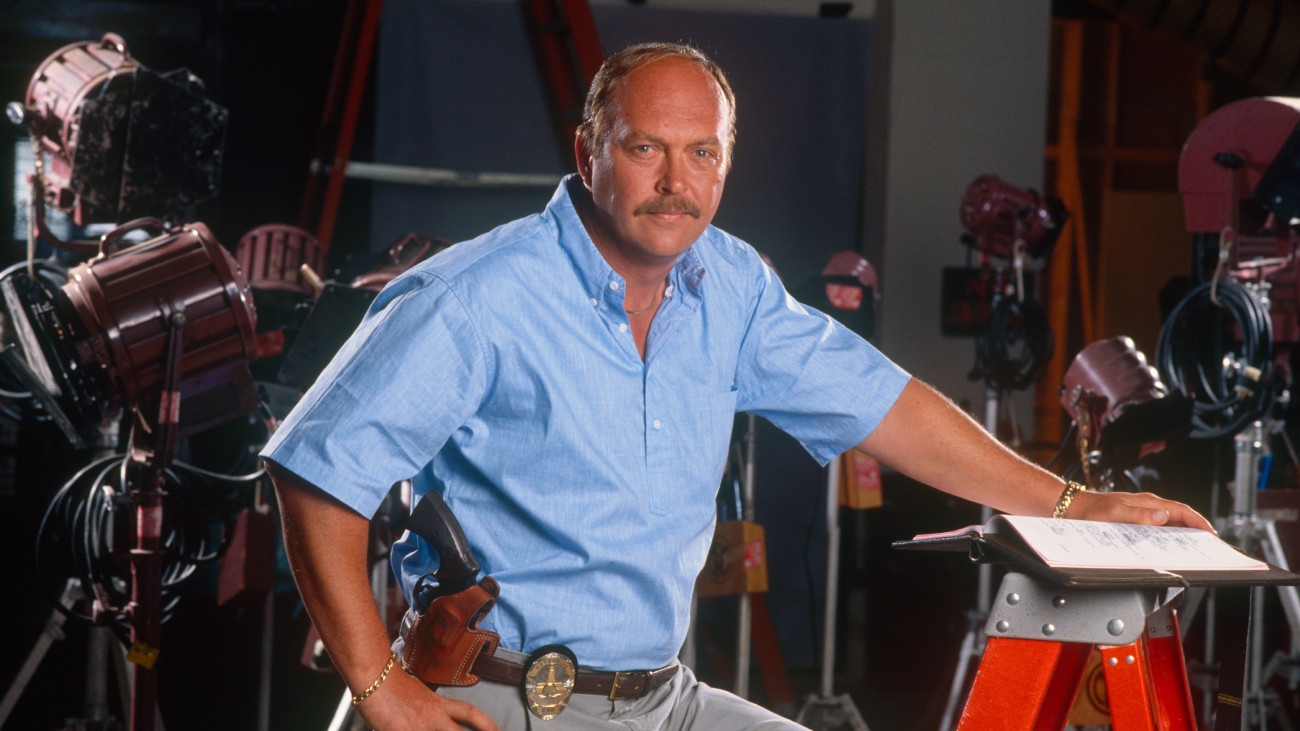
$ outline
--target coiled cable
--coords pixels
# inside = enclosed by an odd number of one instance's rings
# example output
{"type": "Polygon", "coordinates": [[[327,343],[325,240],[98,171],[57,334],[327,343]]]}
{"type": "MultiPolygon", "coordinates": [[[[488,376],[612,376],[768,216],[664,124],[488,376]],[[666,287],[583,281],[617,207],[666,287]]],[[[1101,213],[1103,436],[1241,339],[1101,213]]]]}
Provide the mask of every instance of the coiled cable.
{"type": "MultiPolygon", "coordinates": [[[[128,553],[134,546],[135,504],[132,497],[140,466],[126,454],[112,454],[95,460],[80,470],[59,489],[43,516],[37,531],[35,560],[37,575],[51,582],[45,588],[56,607],[70,617],[110,627],[125,642],[130,634],[130,618],[124,611],[132,599],[131,570],[128,553]],[[69,578],[78,580],[86,597],[96,600],[95,612],[90,614],[66,608],[56,600],[69,578]]],[[[221,559],[238,513],[250,502],[251,486],[265,476],[263,469],[244,475],[223,475],[177,461],[163,472],[163,517],[161,541],[163,560],[159,590],[162,621],[169,620],[180,600],[180,585],[202,565],[221,559]]]]}
{"type": "Polygon", "coordinates": [[[1165,383],[1193,400],[1191,438],[1210,439],[1236,433],[1271,409],[1275,395],[1271,382],[1272,364],[1272,322],[1266,306],[1247,288],[1231,280],[1220,280],[1217,284],[1207,282],[1194,289],[1175,306],[1161,331],[1156,350],[1156,365],[1165,383]],[[1228,326],[1235,325],[1235,334],[1228,326]]]}

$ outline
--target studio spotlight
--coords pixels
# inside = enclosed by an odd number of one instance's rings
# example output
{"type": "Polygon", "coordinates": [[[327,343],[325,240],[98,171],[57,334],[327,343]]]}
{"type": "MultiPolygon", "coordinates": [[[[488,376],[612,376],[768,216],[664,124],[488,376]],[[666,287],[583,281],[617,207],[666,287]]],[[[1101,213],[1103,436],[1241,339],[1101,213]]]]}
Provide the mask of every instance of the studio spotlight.
{"type": "Polygon", "coordinates": [[[1126,469],[1149,457],[1164,452],[1171,442],[1185,438],[1191,427],[1192,401],[1181,394],[1172,394],[1129,337],[1121,336],[1095,342],[1083,348],[1076,356],[1064,375],[1060,402],[1077,426],[1077,438],[1086,473],[1091,465],[1107,468],[1126,469]]]}
{"type": "Polygon", "coordinates": [[[1055,243],[1069,214],[1059,199],[1042,195],[1031,189],[1020,188],[1005,182],[995,175],[980,175],[969,185],[961,201],[960,212],[962,227],[966,232],[961,239],[962,243],[986,255],[1012,260],[1021,255],[1036,259],[1046,258],[1055,243]]]}
{"type": "Polygon", "coordinates": [[[1300,215],[1300,98],[1263,97],[1240,100],[1226,105],[1210,114],[1198,124],[1183,146],[1179,161],[1178,186],[1184,201],[1185,223],[1189,232],[1217,233],[1229,228],[1240,234],[1254,234],[1263,230],[1270,213],[1283,227],[1300,215]]]}
{"type": "Polygon", "coordinates": [[[188,206],[214,195],[218,187],[228,112],[204,96],[202,82],[185,68],[158,74],[134,60],[121,36],[109,33],[98,41],[83,41],[60,48],[37,68],[22,102],[11,102],[6,111],[12,122],[28,127],[36,153],[36,171],[32,178],[32,222],[41,236],[57,246],[60,242],[44,230],[44,202],[73,215],[80,224],[97,215],[112,221],[124,221],[147,215],[177,221],[188,206]]]}
{"type": "Polygon", "coordinates": [[[0,281],[5,309],[21,349],[20,367],[27,373],[32,391],[40,393],[71,440],[77,444],[111,406],[135,407],[153,418],[163,404],[174,410],[179,438],[255,409],[259,405],[248,364],[255,356],[255,315],[249,291],[238,265],[201,222],[170,229],[154,219],[144,219],[121,226],[103,237],[98,256],[69,270],[67,283],[58,289],[42,278],[32,278],[25,267],[12,268],[0,281]],[[132,231],[151,228],[163,234],[143,243],[123,248],[121,239],[132,231]],[[169,369],[176,369],[176,382],[171,390],[163,386],[169,369]]]}
{"type": "Polygon", "coordinates": [[[256,227],[245,234],[236,245],[235,258],[246,275],[249,286],[255,291],[278,291],[301,295],[313,295],[314,289],[308,275],[304,273],[303,266],[318,274],[324,271],[325,259],[323,250],[318,240],[307,231],[292,225],[272,223],[256,227]]]}
{"type": "Polygon", "coordinates": [[[879,281],[875,269],[862,254],[851,251],[841,251],[833,255],[818,275],[811,278],[801,286],[796,294],[797,299],[830,315],[854,332],[864,338],[872,338],[875,334],[875,303],[879,295],[879,281]]]}
{"type": "Polygon", "coordinates": [[[15,358],[12,345],[4,350],[6,361],[20,372],[31,391],[45,393],[42,403],[61,415],[60,424],[75,442],[113,405],[131,412],[130,446],[112,508],[122,534],[134,539],[129,553],[130,592],[124,605],[110,597],[124,594],[101,589],[94,598],[97,618],[130,619],[131,715],[132,731],[153,730],[157,685],[154,663],[158,656],[164,610],[163,589],[170,581],[167,558],[175,556],[167,538],[175,536],[164,519],[165,497],[179,492],[169,484],[178,439],[258,407],[248,362],[255,357],[255,315],[242,271],[202,223],[171,228],[151,218],[125,224],[101,238],[99,255],[69,271],[67,283],[59,289],[29,275],[27,267],[13,267],[0,283],[3,300],[22,346],[22,358],[15,358]],[[122,247],[124,236],[139,229],[154,229],[162,234],[136,246],[122,247]]]}
{"type": "MultiPolygon", "coordinates": [[[[1300,342],[1300,263],[1296,225],[1300,210],[1300,98],[1249,98],[1228,104],[1205,117],[1185,142],[1179,161],[1178,186],[1183,199],[1186,229],[1197,237],[1198,275],[1209,274],[1212,284],[1225,275],[1247,286],[1269,311],[1276,343],[1300,342]]],[[[1211,291],[1211,299],[1220,304],[1216,288],[1211,291]]]]}
{"type": "Polygon", "coordinates": [[[309,388],[360,322],[377,293],[396,276],[453,244],[449,240],[411,232],[402,236],[387,249],[369,269],[346,284],[330,281],[322,282],[320,290],[304,317],[293,342],[287,346],[284,360],[276,376],[281,383],[302,390],[309,388]]]}

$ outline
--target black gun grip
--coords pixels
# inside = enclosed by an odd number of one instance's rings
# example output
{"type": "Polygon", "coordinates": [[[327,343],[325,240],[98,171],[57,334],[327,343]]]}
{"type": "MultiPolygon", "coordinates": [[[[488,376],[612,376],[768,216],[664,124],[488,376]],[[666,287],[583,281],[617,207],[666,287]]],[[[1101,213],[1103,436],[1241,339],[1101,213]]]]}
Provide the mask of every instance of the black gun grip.
{"type": "Polygon", "coordinates": [[[469,543],[459,523],[447,504],[436,490],[431,490],[420,498],[413,509],[407,525],[408,529],[431,545],[439,556],[439,567],[434,573],[441,585],[449,587],[472,584],[480,571],[480,567],[472,554],[469,543]]]}

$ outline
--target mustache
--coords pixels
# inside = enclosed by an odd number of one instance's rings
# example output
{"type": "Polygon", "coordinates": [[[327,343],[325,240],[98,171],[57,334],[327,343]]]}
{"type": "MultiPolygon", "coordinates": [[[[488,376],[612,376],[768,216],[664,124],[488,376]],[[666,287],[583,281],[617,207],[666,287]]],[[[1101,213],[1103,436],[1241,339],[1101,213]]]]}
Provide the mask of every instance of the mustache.
{"type": "Polygon", "coordinates": [[[646,214],[684,212],[697,219],[702,215],[699,206],[693,201],[683,196],[677,195],[672,195],[651,199],[639,205],[634,211],[634,216],[646,214]]]}

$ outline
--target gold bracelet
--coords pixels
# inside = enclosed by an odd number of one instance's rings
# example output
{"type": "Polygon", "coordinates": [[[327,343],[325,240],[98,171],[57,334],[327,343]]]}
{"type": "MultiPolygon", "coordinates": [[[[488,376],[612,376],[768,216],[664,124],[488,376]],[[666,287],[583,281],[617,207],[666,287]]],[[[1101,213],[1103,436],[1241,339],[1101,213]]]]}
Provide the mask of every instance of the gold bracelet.
{"type": "Polygon", "coordinates": [[[1052,517],[1058,519],[1063,518],[1068,510],[1076,493],[1087,490],[1085,486],[1079,483],[1071,481],[1067,483],[1055,507],[1052,517]]]}
{"type": "Polygon", "coordinates": [[[389,660],[378,677],[365,691],[358,695],[354,695],[351,700],[351,706],[355,708],[363,701],[373,694],[385,680],[387,676],[393,667],[396,660],[395,652],[391,652],[389,660]]]}

